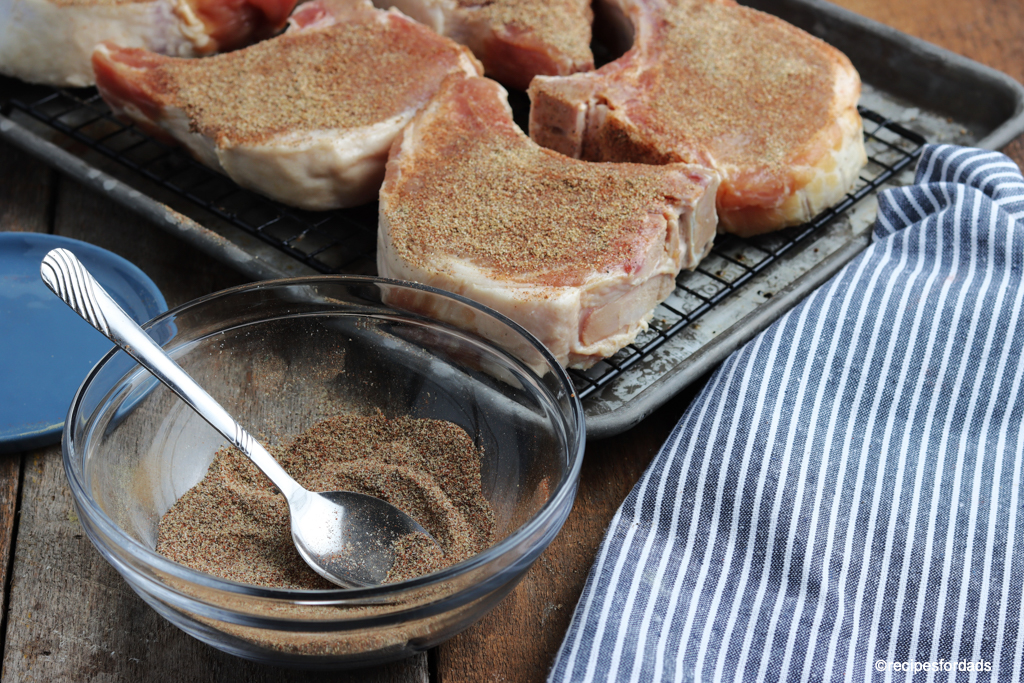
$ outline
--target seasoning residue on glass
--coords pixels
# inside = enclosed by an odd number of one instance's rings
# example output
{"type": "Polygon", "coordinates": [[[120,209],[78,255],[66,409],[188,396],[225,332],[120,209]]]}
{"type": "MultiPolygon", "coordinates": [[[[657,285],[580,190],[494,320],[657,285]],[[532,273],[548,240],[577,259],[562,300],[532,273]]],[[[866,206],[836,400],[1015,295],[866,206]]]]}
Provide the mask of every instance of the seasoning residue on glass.
{"type": "MultiPolygon", "coordinates": [[[[442,551],[412,534],[396,541],[396,562],[384,583],[391,583],[434,571],[472,556],[493,544],[494,516],[481,490],[480,454],[465,430],[447,421],[416,418],[344,414],[321,421],[283,445],[269,449],[285,470],[310,491],[349,490],[379,497],[409,514],[434,536],[442,551]]],[[[219,449],[203,480],[184,494],[159,521],[157,551],[171,560],[209,574],[252,585],[293,589],[337,588],[311,570],[299,556],[291,539],[287,503],[264,475],[233,446],[219,449]]]]}

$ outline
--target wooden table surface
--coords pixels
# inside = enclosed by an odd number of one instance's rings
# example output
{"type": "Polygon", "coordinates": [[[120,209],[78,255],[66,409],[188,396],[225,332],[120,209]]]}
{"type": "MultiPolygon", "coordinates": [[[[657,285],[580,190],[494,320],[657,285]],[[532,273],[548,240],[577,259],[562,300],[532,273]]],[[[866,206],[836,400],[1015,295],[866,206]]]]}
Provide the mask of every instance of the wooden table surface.
{"type": "MultiPolygon", "coordinates": [[[[577,502],[561,533],[510,596],[481,621],[430,653],[391,665],[361,671],[314,675],[253,664],[216,651],[169,625],[141,601],[90,545],[76,519],[62,467],[60,445],[0,458],[0,577],[3,587],[3,681],[266,681],[317,680],[418,683],[543,680],[563,635],[608,522],[692,398],[693,391],[683,393],[626,434],[588,444],[577,502]]],[[[0,142],[0,230],[52,233],[88,241],[122,255],[143,269],[159,285],[171,307],[204,294],[244,282],[240,276],[101,196],[82,187],[6,143],[0,142]]],[[[1017,0],[839,0],[838,4],[996,68],[1024,82],[1024,3],[1017,0]]],[[[1003,149],[1019,164],[1024,163],[1024,137],[1003,149]]]]}

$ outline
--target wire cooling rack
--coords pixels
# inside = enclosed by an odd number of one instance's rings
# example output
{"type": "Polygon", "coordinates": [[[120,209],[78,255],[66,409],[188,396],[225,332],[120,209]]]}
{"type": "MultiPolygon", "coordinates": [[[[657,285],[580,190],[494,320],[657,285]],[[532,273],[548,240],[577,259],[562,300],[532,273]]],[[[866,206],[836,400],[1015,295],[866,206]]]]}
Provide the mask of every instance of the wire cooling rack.
{"type": "MultiPolygon", "coordinates": [[[[23,113],[120,164],[317,271],[332,274],[366,270],[367,264],[373,264],[376,242],[377,204],[326,212],[310,212],[294,209],[243,189],[224,176],[201,165],[179,147],[162,142],[115,118],[94,89],[81,91],[49,90],[29,98],[11,98],[6,108],[23,113]]],[[[581,400],[604,388],[736,292],[748,282],[813,237],[915,161],[925,141],[924,137],[873,111],[861,107],[869,161],[857,182],[843,200],[806,224],[750,240],[720,235],[711,254],[694,270],[680,274],[675,292],[657,308],[650,327],[632,344],[586,371],[570,371],[581,400]]],[[[513,100],[517,121],[522,121],[524,101],[513,100]]]]}

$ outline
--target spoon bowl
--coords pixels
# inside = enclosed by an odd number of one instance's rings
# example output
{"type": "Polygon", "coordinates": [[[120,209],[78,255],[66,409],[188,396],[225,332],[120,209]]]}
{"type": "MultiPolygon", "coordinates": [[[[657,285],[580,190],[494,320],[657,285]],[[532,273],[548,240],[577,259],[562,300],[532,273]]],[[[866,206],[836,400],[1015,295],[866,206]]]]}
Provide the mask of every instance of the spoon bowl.
{"type": "Polygon", "coordinates": [[[43,259],[39,272],[47,287],[90,324],[121,348],[181,398],[205,420],[241,451],[273,482],[288,502],[292,538],[301,557],[322,577],[342,587],[353,588],[372,586],[383,582],[396,559],[396,542],[405,535],[420,533],[437,543],[414,519],[385,501],[362,494],[340,491],[319,493],[306,490],[287,473],[269,453],[124,312],[70,251],[61,248],[52,250],[43,259]]]}
{"type": "Polygon", "coordinates": [[[409,534],[421,534],[432,539],[430,534],[412,518],[394,506],[376,497],[351,491],[332,491],[319,493],[305,492],[297,497],[301,502],[289,502],[293,540],[300,555],[321,576],[340,585],[338,577],[343,577],[349,587],[378,585],[384,582],[396,559],[396,542],[409,534]]]}

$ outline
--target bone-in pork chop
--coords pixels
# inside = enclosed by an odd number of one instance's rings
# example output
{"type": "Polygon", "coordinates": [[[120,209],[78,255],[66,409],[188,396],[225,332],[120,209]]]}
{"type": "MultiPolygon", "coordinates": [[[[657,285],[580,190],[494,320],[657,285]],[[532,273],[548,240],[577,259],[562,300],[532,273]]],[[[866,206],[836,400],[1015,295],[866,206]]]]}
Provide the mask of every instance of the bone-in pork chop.
{"type": "Polygon", "coordinates": [[[477,75],[480,68],[467,49],[393,10],[386,13],[358,0],[316,0],[301,6],[292,17],[290,30],[280,36],[237,51],[200,60],[173,59],[138,49],[125,49],[106,43],[96,49],[94,63],[99,91],[116,113],[133,120],[149,132],[182,142],[199,161],[226,174],[242,186],[296,207],[317,210],[354,206],[374,199],[381,182],[390,145],[401,129],[430,98],[447,74],[477,75]]]}
{"type": "Polygon", "coordinates": [[[535,75],[565,75],[593,69],[594,61],[590,48],[592,13],[589,0],[374,0],[379,7],[393,6],[441,33],[469,47],[484,65],[486,75],[510,87],[525,90],[535,75]]]}
{"type": "Polygon", "coordinates": [[[806,221],[844,196],[865,162],[861,120],[856,108],[860,90],[860,78],[847,58],[836,49],[775,17],[737,5],[733,0],[610,0],[624,30],[633,29],[633,47],[619,59],[593,72],[566,77],[538,77],[531,86],[530,136],[541,144],[574,157],[592,160],[661,163],[681,161],[714,167],[723,176],[718,196],[719,229],[747,236],[806,221]]]}
{"type": "Polygon", "coordinates": [[[505,314],[538,336],[560,363],[584,368],[624,347],[644,328],[655,306],[672,292],[679,269],[694,267],[711,248],[716,224],[714,197],[719,182],[714,171],[689,165],[598,164],[575,160],[537,146],[514,124],[503,87],[486,78],[447,79],[433,101],[406,128],[393,146],[380,196],[377,271],[382,275],[419,282],[470,297],[505,314]]]}
{"type": "Polygon", "coordinates": [[[173,56],[190,57],[234,49],[274,34],[283,27],[296,2],[292,0],[0,0],[0,73],[32,82],[75,87],[90,85],[94,82],[91,58],[94,46],[108,39],[126,47],[138,47],[173,56]]]}

